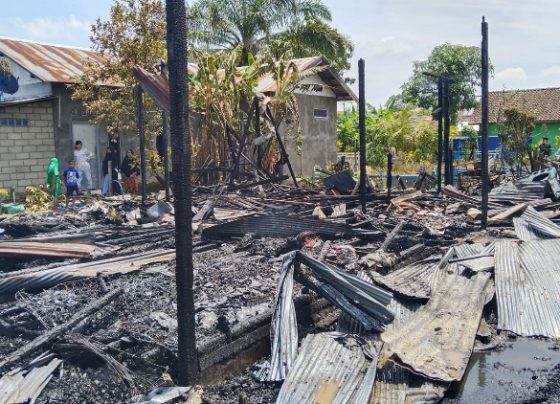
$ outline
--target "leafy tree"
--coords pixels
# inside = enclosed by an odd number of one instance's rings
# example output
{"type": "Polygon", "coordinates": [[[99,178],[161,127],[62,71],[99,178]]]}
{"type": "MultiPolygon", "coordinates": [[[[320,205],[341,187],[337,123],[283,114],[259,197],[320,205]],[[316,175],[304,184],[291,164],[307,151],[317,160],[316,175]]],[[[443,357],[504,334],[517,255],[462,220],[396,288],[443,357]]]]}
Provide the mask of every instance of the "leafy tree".
{"type": "Polygon", "coordinates": [[[499,134],[502,144],[506,149],[505,158],[510,167],[516,167],[517,172],[520,173],[522,162],[531,159],[531,149],[530,138],[534,130],[536,118],[533,114],[516,108],[508,108],[503,111],[504,119],[503,125],[499,134]]]}
{"type": "Polygon", "coordinates": [[[450,87],[450,110],[452,122],[456,123],[459,110],[475,108],[478,104],[476,97],[481,78],[481,65],[480,48],[471,46],[444,44],[435,47],[427,59],[422,61],[415,61],[412,75],[402,87],[404,99],[408,102],[412,102],[422,108],[433,109],[437,104],[437,92],[433,88],[434,79],[426,76],[422,73],[426,72],[438,75],[444,75],[450,77],[453,81],[450,87]]]}
{"type": "MultiPolygon", "coordinates": [[[[136,113],[134,92],[136,83],[131,67],[138,65],[152,72],[157,73],[157,64],[166,59],[166,45],[165,40],[166,30],[164,5],[161,0],[116,0],[111,8],[109,20],[105,21],[98,19],[91,29],[91,39],[93,43],[93,49],[102,53],[106,56],[105,64],[88,63],[84,75],[80,77],[79,83],[73,87],[73,97],[82,101],[88,113],[93,116],[95,124],[106,124],[109,132],[117,135],[119,131],[136,130],[136,113]],[[100,83],[118,84],[115,86],[99,86],[100,83]]],[[[155,135],[154,128],[159,127],[154,122],[160,122],[160,117],[146,114],[148,135],[155,135]]],[[[147,111],[157,110],[146,96],[147,111]]]]}
{"type": "Polygon", "coordinates": [[[195,43],[211,49],[232,49],[240,46],[242,50],[241,64],[249,64],[249,55],[262,53],[266,45],[274,50],[277,57],[289,50],[293,53],[294,57],[314,56],[321,54],[331,61],[336,69],[349,69],[348,60],[354,49],[349,40],[328,24],[331,20],[331,13],[321,0],[196,0],[189,9],[190,34],[194,36],[195,43]]]}
{"type": "Polygon", "coordinates": [[[470,126],[465,126],[457,132],[458,136],[466,138],[466,142],[464,143],[463,150],[463,155],[466,159],[470,160],[474,159],[476,151],[478,147],[478,141],[479,137],[478,133],[474,127],[470,126]]]}
{"type": "Polygon", "coordinates": [[[11,74],[11,68],[7,60],[3,59],[1,60],[0,61],[0,75],[4,75],[6,76],[11,74]]]}
{"type": "MultiPolygon", "coordinates": [[[[432,121],[422,121],[422,111],[410,105],[400,110],[395,110],[391,107],[381,108],[367,107],[366,116],[366,153],[367,163],[376,168],[383,168],[386,163],[386,157],[389,150],[394,147],[400,160],[408,160],[418,163],[428,160],[433,160],[437,146],[437,133],[435,125],[432,121]]],[[[348,152],[357,150],[358,144],[358,110],[353,108],[338,115],[337,125],[339,149],[348,152]]]]}
{"type": "MultiPolygon", "coordinates": [[[[102,53],[106,58],[105,64],[86,62],[85,71],[77,84],[73,86],[73,98],[81,100],[86,110],[93,118],[93,123],[105,125],[111,141],[116,142],[120,133],[124,131],[136,131],[136,114],[135,95],[136,81],[132,72],[133,66],[138,65],[155,74],[158,70],[157,65],[166,60],[166,28],[165,7],[161,0],[115,0],[111,8],[109,19],[105,22],[99,19],[92,25],[90,38],[93,44],[93,49],[102,53]],[[107,86],[99,84],[112,84],[107,86]]],[[[149,96],[144,95],[145,112],[145,131],[147,138],[153,140],[162,132],[161,123],[161,113],[149,96]]],[[[153,174],[163,184],[163,171],[161,167],[161,159],[155,148],[155,142],[148,142],[148,162],[153,174]]]]}

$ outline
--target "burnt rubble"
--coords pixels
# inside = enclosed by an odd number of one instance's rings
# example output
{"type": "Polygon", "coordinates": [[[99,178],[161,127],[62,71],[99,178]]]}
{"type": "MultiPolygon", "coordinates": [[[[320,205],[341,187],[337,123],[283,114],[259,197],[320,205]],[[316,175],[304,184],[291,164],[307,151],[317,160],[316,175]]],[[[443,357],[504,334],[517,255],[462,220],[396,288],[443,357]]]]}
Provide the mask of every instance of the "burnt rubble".
{"type": "MultiPolygon", "coordinates": [[[[202,377],[201,388],[175,388],[177,341],[173,211],[169,203],[154,201],[145,209],[132,200],[99,200],[69,215],[23,215],[1,220],[0,269],[0,401],[34,398],[37,402],[148,402],[164,396],[159,402],[288,402],[281,398],[316,396],[366,398],[372,402],[396,402],[390,396],[434,403],[453,394],[453,384],[464,378],[468,361],[474,353],[503,346],[504,335],[559,337],[555,316],[540,316],[541,322],[526,324],[512,305],[521,302],[536,313],[553,311],[559,295],[542,302],[529,296],[514,301],[510,292],[524,288],[511,279],[530,268],[538,274],[539,262],[528,262],[526,249],[555,251],[560,230],[554,219],[560,215],[559,203],[524,190],[514,200],[496,196],[512,190],[503,186],[490,196],[489,228],[480,231],[478,198],[447,186],[443,198],[430,191],[394,190],[390,202],[383,193],[369,193],[366,213],[360,212],[358,195],[337,195],[320,188],[275,186],[266,190],[247,189],[211,195],[200,189],[195,195],[193,259],[198,359],[202,377]],[[359,363],[361,382],[328,389],[332,372],[344,375],[350,363],[359,363]],[[321,344],[341,360],[326,366],[312,361],[321,344]],[[304,389],[310,380],[319,387],[311,392],[304,389]],[[513,265],[507,260],[510,253],[520,257],[513,265]],[[13,395],[14,380],[19,380],[17,396],[13,395]],[[87,251],[79,256],[67,256],[73,251],[87,251]],[[447,311],[447,317],[436,320],[440,311],[447,311]]],[[[535,293],[545,285],[536,276],[530,286],[535,293]]],[[[553,266],[557,264],[545,252],[540,259],[553,266]]],[[[549,276],[560,291],[560,279],[549,276]]],[[[543,387],[534,394],[540,398],[547,389],[543,387]]]]}

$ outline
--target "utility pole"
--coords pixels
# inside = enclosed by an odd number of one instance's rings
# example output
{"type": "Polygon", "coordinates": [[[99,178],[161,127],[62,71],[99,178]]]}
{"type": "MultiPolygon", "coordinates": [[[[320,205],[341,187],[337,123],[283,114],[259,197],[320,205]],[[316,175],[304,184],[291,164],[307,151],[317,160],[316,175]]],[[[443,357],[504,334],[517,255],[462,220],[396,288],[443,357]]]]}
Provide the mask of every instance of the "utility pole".
{"type": "Polygon", "coordinates": [[[193,385],[199,380],[199,372],[195,334],[195,320],[193,286],[192,233],[192,215],[191,174],[191,143],[188,116],[187,51],[186,9],[184,0],[166,0],[167,26],[167,45],[169,69],[170,103],[170,110],[172,142],[173,187],[175,216],[176,275],[178,333],[178,356],[177,360],[178,376],[178,383],[183,386],[193,385]]]}
{"type": "Polygon", "coordinates": [[[361,58],[358,63],[359,87],[359,129],[360,151],[360,177],[359,181],[360,191],[360,196],[362,212],[366,213],[366,140],[365,117],[366,108],[365,95],[365,61],[361,58]]]}
{"type": "Polygon", "coordinates": [[[488,163],[488,121],[489,101],[488,97],[489,71],[488,40],[488,24],[485,20],[485,17],[482,17],[481,31],[482,35],[481,52],[481,63],[482,69],[481,88],[482,92],[481,103],[481,121],[480,134],[482,142],[481,158],[482,182],[482,210],[481,221],[484,228],[487,226],[488,211],[489,172],[488,163]]]}

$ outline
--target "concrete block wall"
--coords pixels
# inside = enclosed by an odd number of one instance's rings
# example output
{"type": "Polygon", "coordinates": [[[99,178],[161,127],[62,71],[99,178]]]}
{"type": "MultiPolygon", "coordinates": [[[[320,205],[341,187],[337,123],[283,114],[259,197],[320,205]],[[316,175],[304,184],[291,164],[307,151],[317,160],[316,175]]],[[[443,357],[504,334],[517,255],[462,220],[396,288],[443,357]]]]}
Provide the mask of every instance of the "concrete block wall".
{"type": "Polygon", "coordinates": [[[0,188],[10,189],[15,188],[17,192],[23,192],[26,186],[43,184],[45,180],[45,171],[50,159],[55,153],[55,146],[53,124],[52,101],[38,102],[0,108],[0,188]],[[3,119],[27,119],[28,126],[10,126],[1,124],[3,119]]]}
{"type": "MultiPolygon", "coordinates": [[[[294,137],[287,135],[286,125],[282,125],[280,129],[283,136],[286,148],[295,173],[298,176],[310,177],[313,173],[315,165],[323,168],[337,161],[337,148],[336,144],[337,136],[336,118],[337,110],[337,102],[335,98],[304,94],[296,94],[298,106],[299,118],[301,133],[301,151],[298,155],[294,137]],[[314,115],[314,109],[323,109],[327,111],[327,118],[316,118],[314,115]]],[[[289,174],[287,166],[285,167],[284,174],[289,174]]]]}

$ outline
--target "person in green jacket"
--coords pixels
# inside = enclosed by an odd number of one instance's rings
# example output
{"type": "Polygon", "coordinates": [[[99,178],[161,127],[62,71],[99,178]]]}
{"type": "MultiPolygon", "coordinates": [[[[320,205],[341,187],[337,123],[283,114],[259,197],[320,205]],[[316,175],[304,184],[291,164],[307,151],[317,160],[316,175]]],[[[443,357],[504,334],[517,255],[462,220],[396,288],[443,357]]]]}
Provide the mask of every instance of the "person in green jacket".
{"type": "Polygon", "coordinates": [[[46,174],[46,182],[47,188],[49,192],[53,197],[53,211],[58,211],[58,200],[61,195],[61,180],[60,176],[59,163],[57,157],[52,157],[48,166],[46,174]]]}

